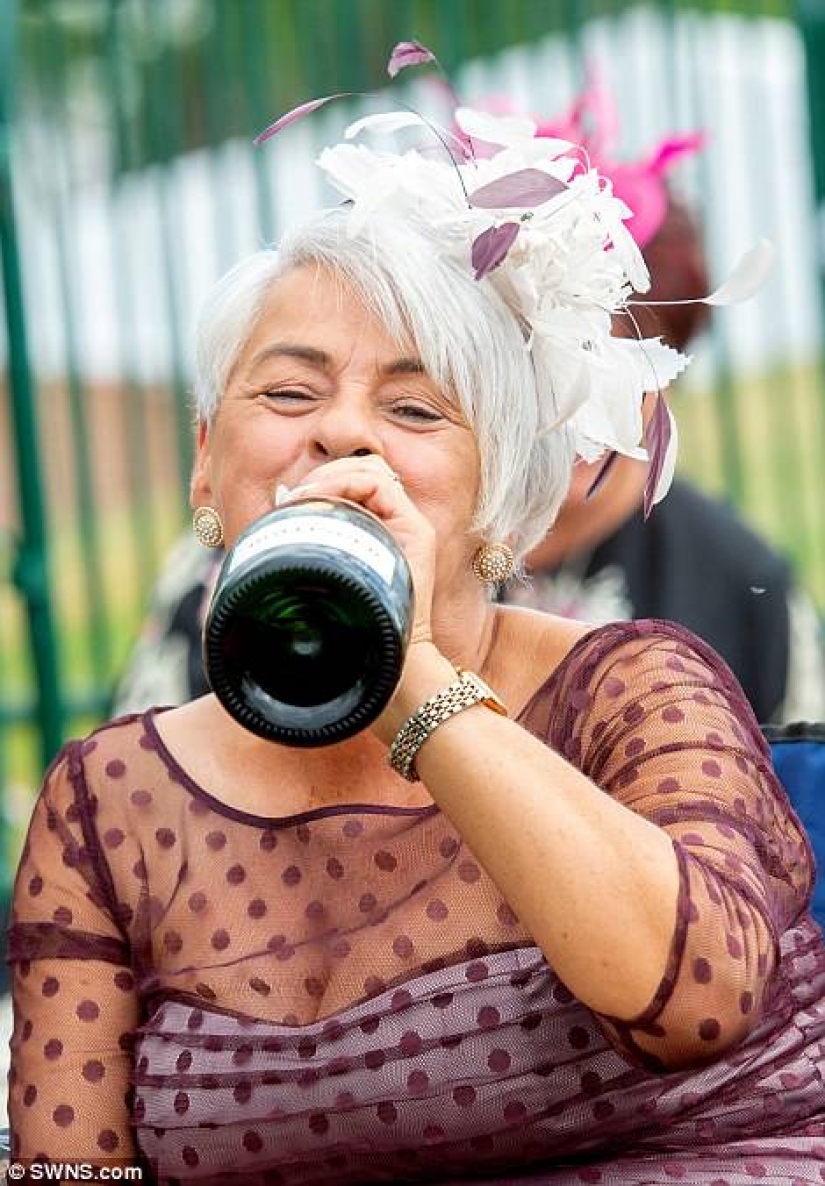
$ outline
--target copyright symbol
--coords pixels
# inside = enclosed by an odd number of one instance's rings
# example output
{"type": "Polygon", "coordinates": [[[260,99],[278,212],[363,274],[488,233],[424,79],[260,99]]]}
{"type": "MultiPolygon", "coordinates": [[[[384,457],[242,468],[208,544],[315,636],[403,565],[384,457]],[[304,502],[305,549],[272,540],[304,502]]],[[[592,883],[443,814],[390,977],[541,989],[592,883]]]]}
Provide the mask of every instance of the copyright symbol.
{"type": "Polygon", "coordinates": [[[25,1175],[26,1171],[25,1166],[19,1163],[11,1163],[8,1167],[7,1172],[7,1176],[10,1180],[17,1181],[21,1180],[25,1175]]]}

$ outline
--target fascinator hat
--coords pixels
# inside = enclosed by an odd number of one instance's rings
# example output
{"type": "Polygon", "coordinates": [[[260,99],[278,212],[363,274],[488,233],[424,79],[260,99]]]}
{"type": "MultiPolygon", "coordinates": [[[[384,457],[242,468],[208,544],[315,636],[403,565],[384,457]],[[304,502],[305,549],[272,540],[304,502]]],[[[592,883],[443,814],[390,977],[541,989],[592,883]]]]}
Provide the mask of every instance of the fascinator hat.
{"type": "MultiPolygon", "coordinates": [[[[677,444],[676,426],[662,392],[690,360],[657,337],[618,337],[611,332],[615,314],[632,316],[633,296],[649,290],[649,275],[638,243],[629,229],[634,213],[617,193],[610,177],[594,166],[587,147],[521,116],[499,116],[458,105],[454,112],[454,129],[442,128],[410,108],[360,118],[346,129],[344,142],[323,149],[316,163],[348,202],[347,231],[356,236],[388,207],[394,217],[426,225],[440,252],[470,270],[478,284],[492,285],[521,328],[525,348],[530,354],[542,407],[539,432],[547,433],[567,424],[577,454],[588,462],[604,457],[603,475],[617,453],[649,460],[644,513],[665,495],[673,476],[677,444]],[[422,130],[422,145],[402,151],[379,150],[361,142],[365,135],[387,137],[411,127],[422,130]],[[653,410],[645,422],[641,408],[646,392],[653,395],[653,410]]],[[[755,293],[771,264],[773,248],[763,240],[741,260],[725,283],[701,301],[714,305],[730,304],[755,293]]],[[[256,138],[259,145],[343,94],[313,98],[281,116],[256,138]]],[[[437,60],[420,42],[397,44],[387,65],[390,78],[407,68],[437,60]]]]}

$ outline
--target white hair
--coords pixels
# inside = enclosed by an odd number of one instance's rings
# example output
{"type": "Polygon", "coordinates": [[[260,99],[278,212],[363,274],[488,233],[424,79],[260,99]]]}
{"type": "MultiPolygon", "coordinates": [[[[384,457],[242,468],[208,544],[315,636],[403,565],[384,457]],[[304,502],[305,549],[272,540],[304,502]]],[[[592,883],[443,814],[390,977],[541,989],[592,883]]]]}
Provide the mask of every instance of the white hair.
{"type": "Polygon", "coordinates": [[[480,489],[473,530],[488,540],[508,540],[519,563],[551,526],[567,492],[574,459],[573,435],[567,424],[542,432],[550,392],[538,391],[532,355],[518,321],[488,280],[476,281],[467,265],[440,254],[430,228],[376,214],[358,235],[349,234],[346,207],[323,213],[285,234],[277,250],[260,251],[240,262],[220,280],[204,303],[197,332],[194,391],[198,418],[208,423],[213,418],[238,355],[250,337],[269,292],[279,278],[296,268],[313,265],[338,276],[398,342],[413,340],[428,376],[454,396],[476,439],[480,464],[480,489]]]}

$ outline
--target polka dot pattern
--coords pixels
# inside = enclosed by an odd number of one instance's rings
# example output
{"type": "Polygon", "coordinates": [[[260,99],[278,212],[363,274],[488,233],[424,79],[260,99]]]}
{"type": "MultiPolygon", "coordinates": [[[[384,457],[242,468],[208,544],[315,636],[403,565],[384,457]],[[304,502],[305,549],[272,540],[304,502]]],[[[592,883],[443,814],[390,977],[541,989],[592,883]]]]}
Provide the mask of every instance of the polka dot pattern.
{"type": "Polygon", "coordinates": [[[463,1174],[570,1157],[579,1181],[607,1180],[600,1165],[581,1163],[596,1134],[595,1160],[621,1130],[629,1185],[639,1171],[632,1155],[633,1133],[644,1130],[646,1157],[662,1180],[698,1181],[687,1153],[655,1162],[658,1132],[671,1150],[702,1148],[699,1163],[719,1182],[809,1180],[816,1156],[781,1161],[767,1137],[731,1167],[724,1150],[747,1134],[780,1133],[792,1112],[798,1127],[818,1088],[809,1075],[812,1056],[773,1039],[793,1027],[825,1047],[821,951],[797,910],[806,890],[806,850],[763,764],[746,714],[727,710],[725,676],[677,636],[600,630],[533,705],[523,723],[584,769],[604,790],[669,832],[679,857],[682,880],[672,959],[644,1018],[629,1028],[592,1016],[542,962],[521,922],[453,825],[437,812],[334,811],[252,826],[196,792],[155,742],[151,717],[102,731],[56,766],[35,817],[18,887],[15,975],[19,1005],[11,1104],[24,1155],[58,1156],[68,1138],[108,1156],[133,1158],[135,1137],[166,1183],[227,1171],[298,1186],[284,1149],[306,1150],[302,1173],[348,1182],[463,1174]],[[774,926],[782,933],[782,982],[796,987],[780,999],[770,992],[774,926]],[[765,1044],[755,1075],[753,1051],[736,1043],[758,1022],[765,1044]],[[711,1070],[667,1067],[675,1050],[712,1062],[711,1070]],[[135,1034],[138,1002],[149,1005],[141,1032],[135,1034]],[[787,1010],[807,1002],[798,1022],[787,1010]]]}

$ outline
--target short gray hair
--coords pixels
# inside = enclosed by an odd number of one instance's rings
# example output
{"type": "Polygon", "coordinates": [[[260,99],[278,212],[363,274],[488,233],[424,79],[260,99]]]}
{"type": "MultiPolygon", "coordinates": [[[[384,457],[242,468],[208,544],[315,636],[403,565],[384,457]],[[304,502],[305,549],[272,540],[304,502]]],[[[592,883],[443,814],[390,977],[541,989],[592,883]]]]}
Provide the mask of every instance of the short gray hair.
{"type": "Polygon", "coordinates": [[[468,265],[441,254],[429,228],[376,214],[358,235],[348,233],[346,207],[321,213],[285,234],[277,250],[262,250],[240,262],[218,282],[203,306],[197,333],[194,389],[198,419],[212,421],[238,355],[250,336],[272,286],[290,270],[310,265],[338,275],[397,340],[412,339],[428,375],[445,390],[452,392],[475,435],[480,459],[480,492],[473,529],[488,540],[510,540],[518,562],[542,538],[554,520],[566,494],[574,460],[573,436],[566,424],[541,432],[547,421],[546,403],[553,393],[538,392],[533,359],[519,323],[489,280],[475,281],[468,265]]]}

